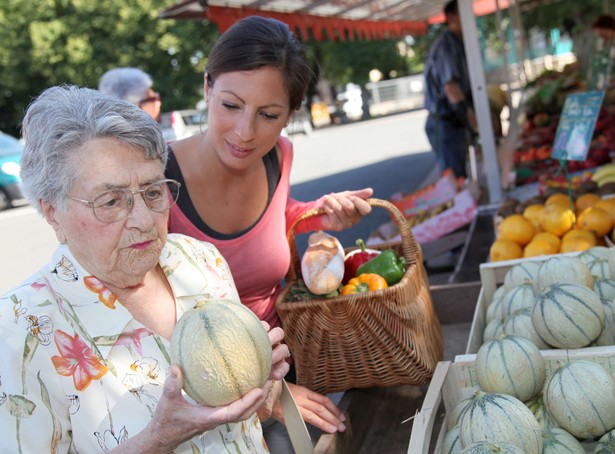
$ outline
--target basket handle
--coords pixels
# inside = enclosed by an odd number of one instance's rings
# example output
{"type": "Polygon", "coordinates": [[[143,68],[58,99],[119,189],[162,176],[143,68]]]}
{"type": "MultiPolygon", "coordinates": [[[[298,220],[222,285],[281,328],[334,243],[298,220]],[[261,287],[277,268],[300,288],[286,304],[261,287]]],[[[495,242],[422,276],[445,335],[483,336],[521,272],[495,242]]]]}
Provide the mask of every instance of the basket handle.
{"type": "MultiPolygon", "coordinates": [[[[407,269],[412,264],[422,259],[422,252],[411,231],[410,226],[400,210],[393,204],[385,200],[374,198],[369,198],[365,200],[373,207],[380,207],[386,209],[389,213],[398,227],[400,232],[403,255],[406,261],[407,269]]],[[[312,208],[298,217],[290,227],[287,234],[287,239],[290,247],[291,255],[291,264],[286,276],[286,281],[288,282],[297,280],[299,270],[292,265],[300,262],[300,258],[296,243],[294,230],[299,223],[308,218],[324,214],[323,209],[316,208],[312,208]]]]}

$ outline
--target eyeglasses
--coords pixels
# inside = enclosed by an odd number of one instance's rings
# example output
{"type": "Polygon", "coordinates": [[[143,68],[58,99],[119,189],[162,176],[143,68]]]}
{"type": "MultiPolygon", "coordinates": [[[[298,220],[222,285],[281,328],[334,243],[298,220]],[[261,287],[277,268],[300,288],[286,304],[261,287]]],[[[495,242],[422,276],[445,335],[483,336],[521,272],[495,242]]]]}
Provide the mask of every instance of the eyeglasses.
{"type": "Polygon", "coordinates": [[[156,92],[151,95],[143,99],[138,102],[139,105],[148,103],[153,102],[157,102],[161,100],[160,94],[156,92]]]}
{"type": "Polygon", "coordinates": [[[92,208],[95,216],[100,222],[111,223],[127,218],[134,204],[134,197],[137,193],[141,195],[147,207],[154,212],[163,212],[169,210],[176,202],[178,198],[181,183],[171,179],[166,179],[161,181],[150,184],[142,189],[134,191],[127,189],[114,189],[105,191],[96,195],[90,200],[86,200],[70,196],[66,196],[70,199],[90,205],[92,208]]]}

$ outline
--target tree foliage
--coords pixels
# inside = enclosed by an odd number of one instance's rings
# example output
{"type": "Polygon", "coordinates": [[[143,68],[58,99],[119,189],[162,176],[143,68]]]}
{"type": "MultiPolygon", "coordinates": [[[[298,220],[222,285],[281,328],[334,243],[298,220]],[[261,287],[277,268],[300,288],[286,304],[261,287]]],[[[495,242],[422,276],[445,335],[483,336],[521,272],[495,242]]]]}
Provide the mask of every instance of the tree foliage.
{"type": "Polygon", "coordinates": [[[32,98],[49,86],[67,83],[96,88],[100,77],[105,71],[117,66],[136,66],[149,73],[162,97],[164,110],[194,106],[201,97],[204,67],[207,54],[218,34],[216,27],[206,22],[163,20],[157,18],[158,11],[169,5],[169,0],[107,0],[103,1],[81,0],[5,0],[0,6],[0,65],[0,129],[18,136],[18,127],[25,109],[32,98]]]}

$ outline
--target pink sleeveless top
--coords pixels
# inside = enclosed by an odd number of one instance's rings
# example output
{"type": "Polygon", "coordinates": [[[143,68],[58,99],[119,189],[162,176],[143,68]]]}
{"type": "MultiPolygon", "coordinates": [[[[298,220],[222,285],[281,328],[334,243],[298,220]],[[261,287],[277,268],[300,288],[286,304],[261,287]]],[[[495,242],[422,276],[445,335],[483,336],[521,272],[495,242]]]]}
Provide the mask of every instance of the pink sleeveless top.
{"type": "MultiPolygon", "coordinates": [[[[286,238],[287,228],[303,213],[316,205],[318,201],[304,203],[290,198],[290,174],[293,155],[292,144],[286,137],[280,137],[277,144],[282,152],[281,177],[270,203],[261,217],[251,229],[241,236],[226,240],[215,239],[202,232],[191,222],[176,204],[171,208],[169,219],[169,233],[181,233],[214,244],[229,264],[241,301],[261,319],[273,326],[282,326],[275,310],[275,300],[282,288],[281,284],[290,265],[290,249],[286,238]]],[[[319,217],[313,217],[297,226],[294,232],[299,233],[320,229],[319,217]]]]}

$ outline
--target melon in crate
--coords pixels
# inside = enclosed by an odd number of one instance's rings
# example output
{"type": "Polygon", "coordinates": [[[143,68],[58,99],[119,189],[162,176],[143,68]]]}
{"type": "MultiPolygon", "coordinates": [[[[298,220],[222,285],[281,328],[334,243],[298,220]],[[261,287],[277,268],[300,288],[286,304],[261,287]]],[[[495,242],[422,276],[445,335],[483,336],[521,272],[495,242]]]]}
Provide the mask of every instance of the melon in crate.
{"type": "Polygon", "coordinates": [[[458,454],[462,451],[463,447],[461,443],[459,432],[459,426],[455,425],[446,433],[442,441],[442,445],[440,447],[439,454],[458,454]]]}
{"type": "Polygon", "coordinates": [[[460,451],[460,454],[494,454],[492,453],[501,454],[525,454],[523,450],[512,443],[506,442],[486,442],[482,442],[474,443],[460,451]]]}
{"type": "Polygon", "coordinates": [[[605,311],[605,323],[604,327],[599,336],[596,340],[593,345],[600,346],[606,346],[615,345],[615,305],[613,300],[609,301],[603,301],[603,307],[605,311]]]}
{"type": "Polygon", "coordinates": [[[496,300],[494,300],[487,306],[486,313],[486,322],[487,324],[495,319],[502,319],[501,314],[501,307],[503,300],[503,295],[496,300]]]}
{"type": "Polygon", "coordinates": [[[593,247],[581,252],[577,257],[584,262],[587,263],[597,260],[608,260],[609,256],[611,252],[610,248],[603,246],[595,246],[593,247]]]}
{"type": "Polygon", "coordinates": [[[547,344],[559,348],[581,348],[589,345],[598,338],[605,324],[605,312],[599,297],[594,291],[584,285],[569,283],[555,283],[548,286],[537,295],[536,302],[532,314],[532,321],[539,335],[547,344]]]}
{"type": "Polygon", "coordinates": [[[488,323],[485,328],[483,334],[483,343],[495,339],[495,338],[504,334],[503,328],[504,326],[504,322],[501,318],[497,317],[488,323]]]}
{"type": "Polygon", "coordinates": [[[615,380],[604,367],[594,362],[583,360],[573,360],[557,369],[548,380],[545,386],[543,395],[544,403],[549,413],[559,426],[578,438],[585,439],[600,437],[615,427],[615,380]]]}
{"type": "Polygon", "coordinates": [[[611,454],[615,453],[615,429],[608,432],[601,437],[598,442],[594,450],[594,454],[611,454]]]}
{"type": "Polygon", "coordinates": [[[524,284],[532,284],[537,275],[538,270],[541,264],[540,262],[532,260],[527,260],[515,265],[506,273],[503,284],[506,289],[510,290],[517,286],[524,284]]]}
{"type": "Polygon", "coordinates": [[[583,446],[576,438],[564,429],[557,427],[549,427],[543,430],[543,450],[542,454],[586,454],[585,448],[583,446]]]}
{"type": "Polygon", "coordinates": [[[542,393],[540,393],[525,402],[525,405],[529,408],[540,425],[543,432],[544,433],[546,429],[553,427],[560,427],[556,422],[550,415],[545,407],[542,393]]]}
{"type": "Polygon", "coordinates": [[[451,411],[447,413],[447,426],[449,430],[453,427],[459,424],[459,422],[463,413],[466,409],[471,401],[472,397],[468,397],[457,402],[451,411]]]}
{"type": "Polygon", "coordinates": [[[515,335],[508,335],[499,337],[484,344],[480,347],[476,355],[475,370],[478,383],[481,389],[486,392],[507,394],[513,396],[522,401],[526,401],[538,394],[541,390],[545,380],[545,363],[539,349],[527,338],[515,335]]]}
{"type": "Polygon", "coordinates": [[[532,321],[532,308],[526,308],[514,312],[503,321],[503,334],[508,335],[517,335],[527,338],[541,350],[550,348],[550,346],[540,337],[535,328],[532,321]]]}
{"type": "Polygon", "coordinates": [[[483,441],[496,442],[508,442],[517,446],[526,454],[541,454],[543,441],[540,426],[527,406],[513,396],[496,393],[486,393],[478,390],[474,395],[467,409],[463,414],[460,421],[460,435],[463,445],[468,447],[474,443],[483,441]]]}
{"type": "Polygon", "coordinates": [[[500,315],[502,319],[506,319],[511,313],[524,308],[533,308],[535,299],[535,296],[532,284],[528,283],[521,284],[509,290],[502,298],[500,306],[500,315]]]}
{"type": "Polygon", "coordinates": [[[606,279],[610,278],[610,266],[608,260],[604,259],[598,259],[586,263],[587,266],[594,279],[606,279]]]}
{"type": "Polygon", "coordinates": [[[615,297],[615,280],[609,278],[605,279],[603,278],[595,279],[593,288],[603,302],[611,302],[615,297]]]}
{"type": "Polygon", "coordinates": [[[586,264],[577,257],[567,256],[557,256],[551,257],[541,264],[534,282],[534,289],[536,294],[540,293],[545,287],[555,283],[577,283],[592,288],[594,279],[586,264]]]}

